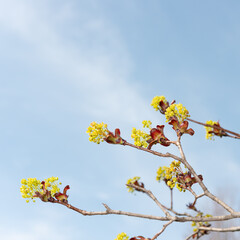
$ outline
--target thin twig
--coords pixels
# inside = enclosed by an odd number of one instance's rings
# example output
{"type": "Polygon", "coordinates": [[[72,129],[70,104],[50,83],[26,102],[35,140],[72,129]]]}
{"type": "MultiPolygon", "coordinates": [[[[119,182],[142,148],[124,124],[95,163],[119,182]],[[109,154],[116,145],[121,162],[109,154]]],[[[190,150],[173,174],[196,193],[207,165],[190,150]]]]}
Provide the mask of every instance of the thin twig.
{"type": "Polygon", "coordinates": [[[173,210],[173,208],[169,208],[160,203],[151,191],[136,185],[132,184],[125,184],[128,186],[145,193],[149,195],[149,197],[153,199],[156,203],[162,210],[165,214],[167,217],[167,211],[164,211],[165,209],[169,211],[178,216],[186,216],[191,217],[193,216],[187,213],[179,213],[173,210]]]}
{"type": "Polygon", "coordinates": [[[197,121],[189,118],[186,119],[197,124],[202,125],[207,127],[211,127],[219,130],[223,130],[224,131],[234,135],[237,136],[238,140],[240,138],[240,134],[237,133],[229,130],[225,129],[224,128],[213,125],[207,124],[200,122],[197,121]]]}
{"type": "Polygon", "coordinates": [[[171,203],[170,208],[172,211],[173,207],[173,189],[171,187],[170,192],[171,203]]]}
{"type": "Polygon", "coordinates": [[[189,240],[196,234],[198,233],[196,232],[193,233],[184,240],[189,240]]]}
{"type": "Polygon", "coordinates": [[[160,236],[164,231],[173,221],[174,220],[170,220],[169,222],[164,225],[163,226],[163,227],[160,232],[155,235],[151,240],[154,240],[158,238],[158,236],[160,236]]]}
{"type": "Polygon", "coordinates": [[[178,145],[179,150],[182,157],[182,163],[188,168],[195,178],[196,180],[199,184],[203,190],[206,196],[207,196],[219,204],[229,212],[232,214],[236,213],[235,212],[232,208],[215,196],[211,193],[209,191],[205,185],[200,179],[193,168],[188,162],[186,159],[185,155],[182,148],[180,140],[179,140],[177,145],[178,145]]]}
{"type": "Polygon", "coordinates": [[[80,209],[68,203],[59,201],[57,200],[52,201],[52,203],[55,203],[60,204],[68,208],[81,214],[85,216],[89,216],[104,215],[111,215],[109,214],[118,215],[122,215],[148,219],[155,220],[166,221],[170,219],[167,217],[160,217],[151,215],[147,215],[143,214],[129,212],[118,210],[112,210],[107,204],[103,203],[103,204],[106,209],[106,211],[88,211],[80,209]]]}
{"type": "Polygon", "coordinates": [[[181,158],[169,153],[163,154],[156,151],[151,150],[146,148],[140,147],[130,143],[126,142],[123,144],[137,149],[148,152],[161,157],[169,157],[181,162],[188,168],[195,178],[203,190],[205,195],[207,196],[219,204],[229,212],[232,214],[236,213],[235,212],[232,208],[215,196],[209,192],[209,191],[205,185],[199,178],[195,171],[192,167],[187,161],[181,145],[180,139],[178,139],[177,144],[178,147],[180,151],[182,158],[181,158]]]}
{"type": "Polygon", "coordinates": [[[222,228],[203,227],[200,227],[197,229],[209,231],[220,232],[231,232],[240,231],[240,226],[236,227],[222,228]]]}
{"type": "Polygon", "coordinates": [[[165,209],[166,209],[171,212],[177,216],[186,216],[191,217],[193,216],[187,213],[179,213],[174,210],[170,208],[167,208],[167,207],[163,205],[165,209]]]}
{"type": "Polygon", "coordinates": [[[240,137],[237,136],[233,136],[226,133],[227,135],[225,136],[236,139],[240,139],[240,137]]]}
{"type": "Polygon", "coordinates": [[[162,205],[151,191],[139,186],[132,184],[125,184],[128,186],[133,188],[137,190],[145,193],[157,204],[167,217],[171,217],[171,216],[167,210],[166,212],[166,208],[162,205]]]}
{"type": "Polygon", "coordinates": [[[140,150],[151,153],[151,154],[156,155],[160,157],[163,157],[172,158],[178,161],[179,161],[183,160],[179,157],[170,153],[168,153],[164,154],[156,151],[154,151],[150,149],[145,148],[138,146],[135,145],[127,142],[126,140],[123,145],[126,145],[137,149],[140,150]]]}
{"type": "Polygon", "coordinates": [[[194,196],[196,200],[197,194],[193,191],[194,190],[190,187],[186,189],[189,191],[194,195],[194,196]]]}
{"type": "Polygon", "coordinates": [[[228,220],[236,218],[240,218],[240,212],[235,212],[234,214],[230,215],[215,216],[209,217],[196,217],[190,216],[192,217],[168,216],[170,217],[165,216],[165,217],[149,215],[136,213],[129,212],[118,210],[114,210],[109,207],[105,204],[103,204],[106,209],[106,211],[95,211],[97,212],[86,211],[73,206],[71,204],[64,202],[59,201],[54,199],[50,202],[60,204],[81,214],[85,216],[106,215],[111,215],[109,214],[118,215],[122,215],[134,217],[149,219],[153,220],[166,221],[172,220],[175,222],[189,222],[193,221],[198,222],[202,222],[221,221],[228,220]]]}
{"type": "Polygon", "coordinates": [[[196,204],[197,200],[198,199],[206,195],[204,194],[206,193],[202,193],[202,194],[196,196],[194,201],[192,205],[194,206],[196,204]]]}

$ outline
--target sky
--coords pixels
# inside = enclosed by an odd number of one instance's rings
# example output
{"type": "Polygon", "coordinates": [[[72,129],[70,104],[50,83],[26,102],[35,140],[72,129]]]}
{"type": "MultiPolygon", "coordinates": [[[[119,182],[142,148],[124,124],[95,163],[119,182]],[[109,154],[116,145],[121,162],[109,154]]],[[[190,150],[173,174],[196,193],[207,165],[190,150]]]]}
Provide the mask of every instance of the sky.
{"type": "MultiPolygon", "coordinates": [[[[152,238],[162,227],[164,223],[121,216],[101,216],[85,217],[61,206],[40,202],[26,204],[20,193],[21,179],[31,177],[43,179],[53,176],[58,176],[64,186],[70,184],[69,203],[81,209],[92,211],[104,211],[103,203],[107,203],[113,209],[157,215],[163,214],[150,199],[140,193],[132,194],[128,193],[125,184],[129,177],[140,176],[146,187],[152,190],[163,204],[169,205],[169,193],[166,187],[155,180],[157,168],[170,163],[171,159],[162,159],[126,146],[110,145],[106,143],[96,144],[89,142],[86,130],[92,121],[107,123],[110,131],[120,127],[122,137],[131,142],[131,131],[133,127],[140,128],[142,120],[151,120],[154,125],[165,124],[164,118],[150,106],[153,97],[164,95],[170,102],[174,99],[186,106],[192,118],[202,122],[209,120],[219,121],[223,127],[238,132],[240,112],[238,104],[239,86],[240,42],[240,1],[194,1],[184,0],[160,1],[126,0],[120,1],[98,0],[78,1],[74,0],[62,1],[0,0],[0,108],[1,112],[0,125],[0,143],[2,195],[0,202],[0,238],[7,240],[25,240],[56,239],[63,240],[92,239],[115,239],[118,233],[125,232],[131,237],[140,235],[152,238]]],[[[238,206],[240,198],[238,188],[240,166],[237,140],[224,138],[213,141],[205,140],[205,129],[191,123],[190,126],[196,131],[194,136],[183,136],[182,142],[186,157],[199,174],[203,175],[204,181],[210,191],[221,196],[233,206],[238,206]]],[[[158,239],[171,239],[180,240],[191,234],[190,224],[181,224],[173,223],[158,239]]],[[[185,205],[193,199],[191,195],[175,192],[174,206],[182,211],[186,211],[185,205]]],[[[207,200],[201,199],[199,206],[204,211],[211,212],[211,203],[207,200]]],[[[154,145],[154,151],[178,153],[174,147],[166,148],[154,145]]],[[[177,138],[170,126],[166,126],[166,135],[173,140],[177,138]]]]}

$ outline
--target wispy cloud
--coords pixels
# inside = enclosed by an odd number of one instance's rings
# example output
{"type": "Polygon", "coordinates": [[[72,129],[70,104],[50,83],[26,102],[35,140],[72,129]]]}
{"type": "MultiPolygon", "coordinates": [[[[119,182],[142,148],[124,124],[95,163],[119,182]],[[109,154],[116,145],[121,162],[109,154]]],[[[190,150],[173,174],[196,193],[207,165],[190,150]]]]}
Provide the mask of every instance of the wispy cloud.
{"type": "MultiPolygon", "coordinates": [[[[46,1],[41,4],[31,4],[27,1],[20,1],[12,0],[7,2],[3,1],[0,4],[0,26],[7,31],[28,43],[32,50],[41,61],[46,63],[51,70],[61,75],[64,80],[68,84],[79,89],[79,93],[81,93],[81,101],[78,105],[78,108],[87,113],[97,117],[117,119],[127,122],[135,123],[146,116],[151,115],[148,105],[138,92],[139,88],[138,83],[130,80],[131,69],[134,67],[121,35],[115,27],[105,20],[101,14],[95,16],[96,11],[86,13],[83,9],[79,11],[74,10],[73,6],[67,4],[60,9],[54,10],[55,17],[50,16],[53,11],[46,1]],[[69,16],[76,19],[77,23],[72,29],[64,31],[60,24],[69,21],[69,16]],[[66,31],[70,35],[75,33],[76,41],[66,35],[66,31]],[[67,15],[62,8],[66,8],[68,13],[67,15]]],[[[95,4],[93,9],[97,9],[97,4],[95,4]]]]}

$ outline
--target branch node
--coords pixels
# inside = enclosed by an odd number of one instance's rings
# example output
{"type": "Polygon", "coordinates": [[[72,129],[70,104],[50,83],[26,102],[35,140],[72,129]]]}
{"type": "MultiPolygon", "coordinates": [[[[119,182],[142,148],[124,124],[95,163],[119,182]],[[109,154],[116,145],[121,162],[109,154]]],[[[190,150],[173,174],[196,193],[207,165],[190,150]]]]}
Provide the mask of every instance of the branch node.
{"type": "Polygon", "coordinates": [[[107,209],[106,210],[107,213],[111,212],[111,210],[109,206],[107,204],[103,203],[102,202],[103,206],[107,209]]]}

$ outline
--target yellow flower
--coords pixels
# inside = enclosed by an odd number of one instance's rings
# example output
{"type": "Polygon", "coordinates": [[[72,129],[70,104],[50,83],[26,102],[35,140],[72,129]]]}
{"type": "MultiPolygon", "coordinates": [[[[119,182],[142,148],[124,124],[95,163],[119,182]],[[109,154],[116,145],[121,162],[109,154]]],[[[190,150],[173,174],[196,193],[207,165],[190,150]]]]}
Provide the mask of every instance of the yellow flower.
{"type": "Polygon", "coordinates": [[[144,120],[142,121],[143,127],[144,128],[149,128],[151,131],[152,125],[151,127],[152,123],[150,120],[144,120]]]}
{"type": "Polygon", "coordinates": [[[90,134],[89,135],[89,141],[94,142],[98,144],[101,142],[103,142],[105,137],[107,137],[107,135],[109,132],[109,130],[107,128],[107,124],[103,123],[103,122],[99,124],[95,122],[92,122],[88,128],[86,133],[90,134]]]}
{"type": "MultiPolygon", "coordinates": [[[[206,139],[210,140],[214,140],[214,136],[213,133],[209,133],[214,130],[213,129],[212,127],[206,127],[205,125],[206,133],[206,139]]],[[[217,122],[210,120],[205,123],[211,125],[217,124],[217,122]]]]}
{"type": "Polygon", "coordinates": [[[127,234],[123,232],[119,234],[118,233],[117,238],[113,239],[116,240],[129,240],[129,236],[127,236],[127,234]]]}
{"type": "Polygon", "coordinates": [[[165,170],[161,167],[159,167],[157,171],[157,173],[156,180],[159,181],[165,178],[165,170]]]}
{"type": "MultiPolygon", "coordinates": [[[[136,176],[135,177],[128,179],[126,184],[133,184],[141,178],[136,176]]],[[[134,192],[134,188],[127,186],[128,190],[128,192],[134,193],[132,192],[134,192]]]]}
{"type": "Polygon", "coordinates": [[[177,182],[176,186],[179,191],[182,192],[183,189],[182,188],[180,184],[178,183],[177,182]]]}
{"type": "MultiPolygon", "coordinates": [[[[141,130],[136,130],[138,129],[134,128],[132,130],[131,138],[134,139],[134,145],[141,147],[147,148],[148,146],[147,139],[148,141],[151,137],[150,135],[145,132],[141,130]]],[[[149,123],[145,123],[149,126],[151,125],[149,123]]]]}
{"type": "MultiPolygon", "coordinates": [[[[38,180],[35,178],[29,178],[27,179],[22,179],[21,182],[22,186],[20,187],[20,191],[22,195],[22,197],[27,199],[26,202],[29,202],[29,199],[34,201],[33,199],[37,197],[35,192],[39,192],[40,194],[44,194],[43,185],[40,180],[38,180]]],[[[60,191],[60,190],[58,186],[58,178],[56,177],[49,177],[51,178],[45,179],[45,188],[49,191],[50,191],[52,197],[53,197],[55,193],[60,191]]]]}
{"type": "Polygon", "coordinates": [[[178,104],[173,104],[169,106],[166,110],[165,114],[166,120],[166,122],[170,121],[171,118],[175,116],[178,120],[180,124],[181,123],[188,117],[190,117],[188,110],[180,103],[178,104]]]}
{"type": "Polygon", "coordinates": [[[172,161],[169,167],[165,166],[161,167],[158,168],[157,173],[156,180],[160,182],[161,180],[165,181],[168,186],[172,189],[172,188],[177,187],[179,191],[182,191],[182,188],[180,183],[178,183],[177,176],[182,173],[181,166],[180,167],[181,162],[179,161],[172,161]]]}
{"type": "Polygon", "coordinates": [[[156,96],[152,99],[151,106],[153,106],[153,107],[156,111],[160,110],[160,105],[159,104],[162,100],[166,105],[167,103],[167,101],[165,97],[163,96],[156,96]]]}

